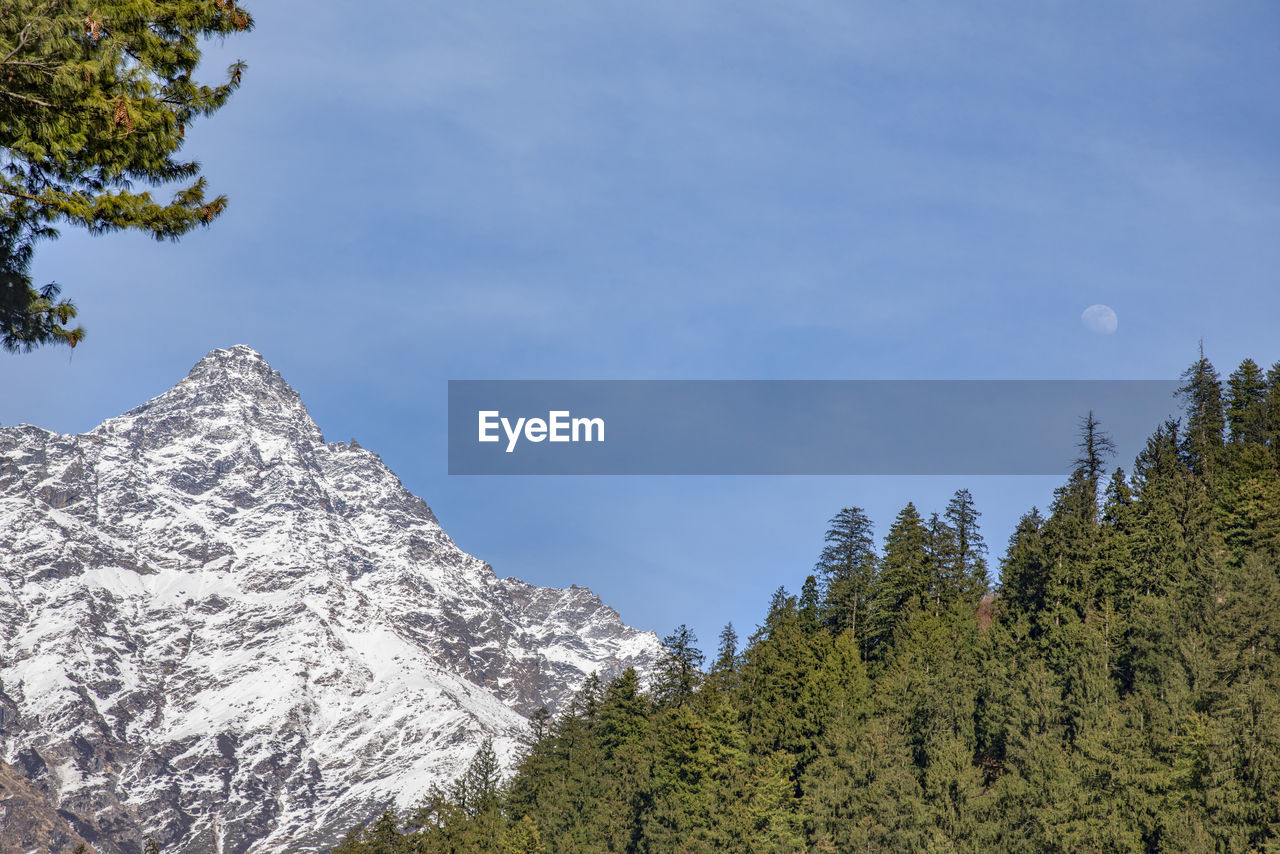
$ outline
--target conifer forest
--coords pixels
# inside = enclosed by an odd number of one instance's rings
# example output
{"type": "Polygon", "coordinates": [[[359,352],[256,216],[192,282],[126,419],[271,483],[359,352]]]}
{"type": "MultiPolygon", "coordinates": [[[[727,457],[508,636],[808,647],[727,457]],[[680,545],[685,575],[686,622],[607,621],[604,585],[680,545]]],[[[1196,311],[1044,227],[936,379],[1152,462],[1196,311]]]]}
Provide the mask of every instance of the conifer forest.
{"type": "Polygon", "coordinates": [[[431,852],[1276,852],[1280,846],[1280,362],[1267,372],[1248,359],[1224,381],[1202,355],[1183,375],[1181,419],[1158,425],[1131,466],[1117,467],[1106,426],[1083,414],[1074,469],[1046,507],[1025,513],[1001,555],[988,554],[972,497],[962,488],[938,513],[907,504],[880,537],[858,506],[836,512],[812,573],[794,571],[772,597],[761,625],[743,639],[730,624],[709,652],[683,626],[665,638],[666,658],[651,679],[629,671],[608,683],[590,679],[565,713],[534,716],[516,772],[504,779],[490,744],[482,745],[466,774],[404,816],[393,812],[349,833],[338,854],[431,852]]]}

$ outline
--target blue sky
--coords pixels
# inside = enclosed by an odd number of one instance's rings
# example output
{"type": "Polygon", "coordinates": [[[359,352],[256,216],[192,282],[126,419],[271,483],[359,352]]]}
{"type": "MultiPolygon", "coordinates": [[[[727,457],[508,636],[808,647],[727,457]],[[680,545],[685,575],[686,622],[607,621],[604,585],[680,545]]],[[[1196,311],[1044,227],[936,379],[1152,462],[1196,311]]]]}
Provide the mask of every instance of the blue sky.
{"type": "Polygon", "coordinates": [[[209,349],[243,342],[261,351],[300,392],[329,440],[359,439],[430,503],[458,543],[505,573],[543,584],[591,586],[632,624],[662,632],[687,621],[709,647],[727,619],[749,632],[778,584],[796,589],[816,558],[827,518],[849,503],[867,507],[881,534],[905,501],[939,511],[958,486],[973,490],[996,558],[1020,512],[1048,500],[1055,478],[794,477],[466,478],[446,475],[445,394],[448,379],[591,378],[1171,378],[1193,359],[1199,339],[1224,375],[1246,355],[1268,364],[1280,357],[1280,100],[1280,8],[1271,3],[848,3],[452,4],[379,2],[256,4],[257,30],[211,47],[208,76],[236,57],[249,62],[242,89],[222,112],[189,129],[187,151],[232,203],[214,227],[171,245],[128,234],[93,238],[71,230],[37,250],[36,278],[62,283],[90,334],[82,348],[0,358],[0,421],[79,432],[166,389],[209,349]],[[1082,327],[1080,312],[1097,302],[1117,310],[1119,331],[1103,336],[1082,327]]]}

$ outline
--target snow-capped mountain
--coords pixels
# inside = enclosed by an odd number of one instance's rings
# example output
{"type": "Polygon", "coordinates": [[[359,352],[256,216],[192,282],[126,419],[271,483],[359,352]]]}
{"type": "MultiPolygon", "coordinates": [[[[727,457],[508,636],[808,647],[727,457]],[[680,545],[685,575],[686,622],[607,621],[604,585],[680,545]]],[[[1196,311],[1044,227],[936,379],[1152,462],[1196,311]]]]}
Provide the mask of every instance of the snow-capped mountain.
{"type": "Polygon", "coordinates": [[[484,736],[491,735],[499,755],[509,757],[531,711],[562,706],[589,673],[650,668],[660,647],[655,635],[630,629],[587,588],[547,589],[496,576],[488,565],[456,548],[424,502],[409,492],[376,455],[354,444],[327,443],[298,396],[256,351],[242,346],[211,352],[168,392],[82,436],[60,435],[30,426],[0,428],[0,755],[47,795],[80,835],[105,851],[138,852],[147,836],[182,854],[326,850],[351,823],[370,817],[392,800],[404,808],[462,771],[484,736]]]}

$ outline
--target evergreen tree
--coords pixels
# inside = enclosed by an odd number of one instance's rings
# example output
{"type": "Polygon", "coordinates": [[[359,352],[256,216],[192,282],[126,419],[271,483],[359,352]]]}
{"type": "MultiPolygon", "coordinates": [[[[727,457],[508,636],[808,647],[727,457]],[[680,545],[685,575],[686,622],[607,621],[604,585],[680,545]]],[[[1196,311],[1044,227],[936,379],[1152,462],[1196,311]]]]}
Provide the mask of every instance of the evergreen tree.
{"type": "Polygon", "coordinates": [[[501,770],[493,747],[492,738],[487,737],[482,741],[466,771],[454,784],[450,792],[450,803],[468,819],[462,837],[474,847],[479,842],[494,843],[501,837],[502,819],[500,798],[501,770]]]}
{"type": "Polygon", "coordinates": [[[809,671],[801,693],[799,708],[804,714],[815,742],[825,741],[833,730],[853,732],[861,726],[870,710],[869,705],[871,686],[855,639],[849,630],[833,638],[827,637],[817,651],[815,665],[809,671]]]}
{"type": "Polygon", "coordinates": [[[645,733],[647,717],[647,703],[641,692],[639,676],[634,668],[628,668],[608,686],[599,710],[599,740],[607,757],[612,757],[625,747],[640,744],[645,733]]]}
{"type": "Polygon", "coordinates": [[[909,502],[898,514],[885,540],[884,556],[876,576],[870,622],[869,642],[871,654],[881,660],[887,657],[892,646],[895,630],[912,612],[931,604],[935,571],[931,549],[931,536],[913,503],[909,502]]]}
{"type": "Polygon", "coordinates": [[[816,573],[825,586],[824,622],[835,635],[849,628],[859,638],[865,633],[859,623],[865,619],[876,562],[872,524],[860,507],[847,507],[831,519],[825,538],[826,543],[816,566],[816,573]]]}
{"type": "Polygon", "coordinates": [[[732,622],[728,622],[722,630],[719,636],[719,644],[717,657],[714,667],[719,670],[726,671],[733,671],[736,665],[738,637],[732,622]]]}
{"type": "Polygon", "coordinates": [[[1230,441],[1235,442],[1249,442],[1265,444],[1267,439],[1266,418],[1267,383],[1262,371],[1253,359],[1245,358],[1228,379],[1227,417],[1230,441]]]}
{"type": "Polygon", "coordinates": [[[1267,371],[1267,390],[1264,402],[1264,424],[1265,440],[1272,452],[1278,466],[1280,466],[1280,360],[1267,371]]]}
{"type": "Polygon", "coordinates": [[[1273,457],[1264,446],[1251,442],[1232,443],[1223,456],[1214,489],[1216,525],[1227,551],[1225,557],[1228,562],[1238,563],[1253,552],[1280,555],[1280,468],[1275,467],[1273,457]]]}
{"type": "Polygon", "coordinates": [[[956,534],[937,512],[932,512],[927,525],[926,554],[927,558],[924,565],[927,569],[925,598],[932,603],[932,610],[935,615],[950,607],[959,596],[964,580],[958,573],[956,568],[958,560],[956,534]]]}
{"type": "Polygon", "coordinates": [[[1099,483],[1106,457],[1114,452],[1113,444],[1090,412],[1080,423],[1079,456],[1067,484],[1056,490],[1050,515],[1043,529],[1041,540],[1045,548],[1045,570],[1043,611],[1039,618],[1042,627],[1059,626],[1071,613],[1080,618],[1090,603],[1096,600],[1105,584],[1099,577],[1097,562],[1102,539],[1099,524],[1099,483]]]}
{"type": "Polygon", "coordinates": [[[1029,512],[1023,515],[1010,538],[1006,553],[1001,562],[1000,594],[1014,612],[1033,614],[1044,608],[1047,571],[1047,561],[1042,540],[1042,533],[1045,520],[1034,506],[1029,512]]]}
{"type": "Polygon", "coordinates": [[[500,849],[503,854],[546,854],[547,850],[543,843],[537,824],[531,817],[526,815],[517,822],[512,823],[504,832],[500,849]]]}
{"type": "Polygon", "coordinates": [[[529,731],[526,735],[524,743],[527,747],[533,747],[539,744],[548,735],[551,718],[551,714],[545,706],[537,709],[530,716],[530,724],[529,731]]]}
{"type": "Polygon", "coordinates": [[[1222,445],[1225,420],[1223,408],[1221,383],[1217,372],[1206,357],[1201,346],[1199,358],[1182,375],[1183,384],[1177,392],[1187,408],[1187,420],[1183,450],[1194,472],[1206,476],[1212,468],[1213,459],[1222,445]]]}
{"type": "Polygon", "coordinates": [[[696,647],[697,640],[696,635],[682,623],[673,633],[662,639],[666,651],[658,664],[655,676],[655,695],[661,702],[679,706],[687,702],[702,679],[701,667],[705,657],[701,650],[696,647]]]}
{"type": "Polygon", "coordinates": [[[716,657],[713,663],[711,672],[719,678],[725,679],[737,671],[738,652],[737,648],[738,638],[732,622],[728,622],[719,634],[719,644],[716,657]]]}
{"type": "Polygon", "coordinates": [[[989,587],[986,559],[987,547],[982,537],[978,521],[981,514],[976,508],[970,492],[966,489],[959,489],[948,503],[944,515],[954,538],[954,567],[950,574],[961,597],[975,604],[987,591],[989,587]]]}
{"type": "Polygon", "coordinates": [[[232,0],[165,2],[161,0],[68,0],[55,4],[33,0],[4,0],[0,7],[0,143],[5,162],[0,183],[0,344],[13,351],[51,343],[77,344],[84,331],[66,327],[76,313],[69,302],[56,302],[57,290],[33,287],[26,271],[34,241],[55,236],[54,223],[69,222],[97,233],[127,228],[143,230],[158,239],[173,239],[216,218],[227,204],[224,196],[208,199],[198,163],[177,159],[189,124],[220,109],[240,83],[245,64],[233,63],[221,85],[201,85],[194,78],[206,40],[253,28],[252,16],[232,0]],[[157,185],[184,182],[168,203],[155,202],[149,192],[133,190],[135,183],[157,185]]]}
{"type": "Polygon", "coordinates": [[[1125,613],[1139,584],[1139,573],[1133,565],[1132,544],[1134,533],[1134,496],[1122,468],[1116,468],[1104,492],[1100,545],[1095,562],[1099,596],[1125,613]]]}
{"type": "Polygon", "coordinates": [[[1044,519],[1035,510],[1023,517],[1003,558],[1000,591],[977,606],[955,587],[976,513],[962,494],[946,515],[925,520],[908,504],[890,530],[869,599],[873,680],[851,629],[835,635],[814,621],[817,587],[810,580],[799,598],[777,590],[763,623],[741,651],[731,626],[726,626],[711,677],[702,680],[696,639],[683,627],[667,638],[668,651],[649,696],[632,670],[604,686],[590,678],[560,717],[535,719],[512,784],[499,787],[491,752],[483,752],[449,791],[436,790],[403,826],[390,811],[342,843],[340,854],[435,854],[439,852],[952,852],[1260,852],[1280,849],[1280,579],[1275,530],[1280,524],[1280,474],[1265,447],[1239,440],[1212,453],[1212,467],[1200,471],[1175,423],[1160,426],[1136,461],[1132,479],[1113,473],[1099,514],[1096,489],[1103,461],[1085,419],[1081,459],[1044,519]]]}
{"type": "Polygon", "coordinates": [[[1187,471],[1179,457],[1178,423],[1166,422],[1149,438],[1146,446],[1136,459],[1133,480],[1135,525],[1137,529],[1134,539],[1133,552],[1135,560],[1147,569],[1141,581],[1143,595],[1166,595],[1185,583],[1188,573],[1186,567],[1185,525],[1190,491],[1187,471]]]}
{"type": "Polygon", "coordinates": [[[363,850],[371,854],[392,854],[402,849],[403,835],[400,831],[398,818],[395,812],[388,807],[366,830],[362,840],[364,844],[363,850]]]}
{"type": "Polygon", "coordinates": [[[1080,438],[1077,445],[1080,454],[1075,461],[1075,469],[1085,484],[1092,488],[1095,510],[1098,490],[1107,459],[1115,455],[1115,445],[1109,434],[1104,432],[1091,410],[1081,419],[1079,426],[1080,438]]]}
{"type": "Polygon", "coordinates": [[[11,352],[28,351],[41,344],[62,342],[74,347],[83,337],[84,333],[81,327],[68,328],[69,323],[78,312],[71,302],[57,299],[61,290],[53,282],[37,289],[32,286],[28,271],[33,250],[30,244],[5,234],[5,223],[0,219],[0,347],[11,352]]]}
{"type": "Polygon", "coordinates": [[[918,780],[929,824],[940,841],[951,849],[969,847],[974,834],[973,803],[983,790],[982,774],[973,761],[977,751],[976,728],[978,676],[976,653],[976,622],[968,606],[940,614],[925,610],[914,613],[894,645],[892,663],[879,680],[876,693],[877,717],[887,720],[903,740],[909,768],[918,780]]]}
{"type": "Polygon", "coordinates": [[[748,745],[754,755],[784,751],[795,754],[803,752],[808,741],[798,710],[800,697],[809,674],[817,664],[814,647],[815,638],[802,629],[796,600],[781,589],[775,593],[765,623],[753,636],[743,653],[740,674],[741,711],[748,745]]]}
{"type": "Polygon", "coordinates": [[[812,634],[823,628],[820,619],[822,605],[817,578],[813,575],[808,575],[802,585],[799,601],[799,616],[801,625],[805,632],[812,634]]]}
{"type": "Polygon", "coordinates": [[[1208,833],[1218,840],[1219,849],[1265,850],[1280,843],[1280,746],[1280,608],[1280,577],[1273,556],[1254,553],[1228,572],[1222,596],[1206,627],[1212,656],[1211,685],[1203,695],[1202,733],[1182,739],[1184,770],[1192,776],[1198,798],[1203,799],[1208,833]]]}

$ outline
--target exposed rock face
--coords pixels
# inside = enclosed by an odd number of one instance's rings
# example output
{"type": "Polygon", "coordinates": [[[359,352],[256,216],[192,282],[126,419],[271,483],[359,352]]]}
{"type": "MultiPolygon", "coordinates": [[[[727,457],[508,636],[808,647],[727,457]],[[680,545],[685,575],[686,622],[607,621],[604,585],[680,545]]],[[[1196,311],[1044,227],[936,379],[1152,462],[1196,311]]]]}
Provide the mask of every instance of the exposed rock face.
{"type": "Polygon", "coordinates": [[[6,763],[0,761],[0,854],[27,854],[34,851],[43,854],[70,854],[80,845],[88,847],[88,843],[73,829],[66,816],[59,813],[48,800],[45,794],[32,786],[19,771],[6,763]]]}
{"type": "Polygon", "coordinates": [[[354,444],[326,443],[295,391],[251,348],[212,351],[172,390],[82,436],[65,436],[28,426],[0,429],[0,737],[5,758],[103,851],[138,853],[146,836],[184,854],[324,850],[352,823],[370,817],[391,800],[408,807],[432,785],[460,774],[483,736],[492,735],[499,755],[508,758],[531,710],[561,707],[592,670],[606,677],[630,665],[647,671],[660,648],[655,636],[628,628],[586,588],[548,589],[496,577],[487,564],[457,549],[423,501],[410,493],[374,454],[354,444]]]}

